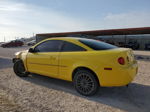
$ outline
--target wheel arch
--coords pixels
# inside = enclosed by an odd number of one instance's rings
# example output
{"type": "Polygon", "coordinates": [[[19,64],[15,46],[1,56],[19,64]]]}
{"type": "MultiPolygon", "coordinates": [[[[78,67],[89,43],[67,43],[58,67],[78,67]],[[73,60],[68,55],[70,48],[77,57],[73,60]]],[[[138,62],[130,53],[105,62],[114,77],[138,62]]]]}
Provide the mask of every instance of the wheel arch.
{"type": "Polygon", "coordinates": [[[13,60],[15,61],[14,62],[13,69],[16,75],[20,76],[21,77],[27,77],[29,73],[30,72],[26,72],[26,70],[24,64],[22,60],[18,58],[17,58],[13,60]],[[20,72],[20,67],[18,70],[18,66],[21,67],[21,71],[20,72]],[[21,64],[21,65],[20,66],[20,64],[21,64]],[[22,70],[23,70],[23,71],[22,72],[22,70]]]}
{"type": "Polygon", "coordinates": [[[100,80],[95,72],[91,69],[87,67],[82,66],[78,66],[80,67],[75,68],[72,73],[72,81],[74,79],[75,73],[79,70],[86,70],[90,72],[91,72],[98,82],[98,83],[100,87],[100,80]]]}

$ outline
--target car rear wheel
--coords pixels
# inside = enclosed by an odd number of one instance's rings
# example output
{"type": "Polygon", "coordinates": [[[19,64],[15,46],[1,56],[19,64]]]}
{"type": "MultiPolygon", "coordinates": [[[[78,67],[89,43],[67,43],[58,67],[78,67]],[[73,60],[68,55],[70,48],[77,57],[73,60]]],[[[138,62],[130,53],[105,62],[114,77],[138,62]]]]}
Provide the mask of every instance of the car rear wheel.
{"type": "Polygon", "coordinates": [[[81,94],[86,96],[90,96],[95,94],[98,90],[99,84],[93,73],[87,70],[80,70],[76,72],[74,76],[73,82],[74,82],[75,89],[81,94]]]}
{"type": "Polygon", "coordinates": [[[22,60],[17,60],[14,64],[13,68],[16,75],[20,77],[27,77],[29,73],[27,72],[26,71],[23,63],[22,60]]]}

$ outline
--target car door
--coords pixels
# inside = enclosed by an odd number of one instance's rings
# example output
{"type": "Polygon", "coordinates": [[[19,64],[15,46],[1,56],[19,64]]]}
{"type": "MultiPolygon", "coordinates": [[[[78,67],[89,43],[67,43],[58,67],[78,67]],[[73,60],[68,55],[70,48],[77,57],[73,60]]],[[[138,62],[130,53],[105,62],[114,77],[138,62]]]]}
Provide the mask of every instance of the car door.
{"type": "Polygon", "coordinates": [[[78,63],[79,60],[80,62],[81,57],[80,57],[81,55],[80,54],[85,51],[86,51],[86,49],[82,47],[70,42],[64,41],[63,45],[60,52],[60,55],[59,66],[60,64],[59,68],[59,72],[60,76],[58,76],[62,79],[66,80],[70,80],[71,76],[71,75],[70,73],[72,69],[74,64],[78,63]]]}
{"type": "Polygon", "coordinates": [[[56,77],[58,74],[58,68],[59,64],[58,66],[59,58],[59,51],[62,44],[63,43],[59,40],[49,40],[45,41],[38,45],[34,47],[34,53],[29,52],[27,56],[27,68],[29,72],[31,72],[41,74],[48,76],[56,77]]]}

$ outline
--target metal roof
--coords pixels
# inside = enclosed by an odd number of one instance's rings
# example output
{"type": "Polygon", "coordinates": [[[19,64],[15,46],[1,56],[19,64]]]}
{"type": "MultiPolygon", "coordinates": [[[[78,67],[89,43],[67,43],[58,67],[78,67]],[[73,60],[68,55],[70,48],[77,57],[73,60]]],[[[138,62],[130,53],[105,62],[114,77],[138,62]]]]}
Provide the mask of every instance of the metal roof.
{"type": "Polygon", "coordinates": [[[76,35],[90,35],[94,36],[107,35],[128,35],[143,34],[150,34],[150,27],[143,27],[139,28],[131,28],[119,29],[115,29],[101,30],[85,31],[69,32],[52,33],[46,33],[40,34],[36,34],[36,36],[43,36],[50,37],[55,36],[53,37],[57,36],[61,36],[76,35]]]}

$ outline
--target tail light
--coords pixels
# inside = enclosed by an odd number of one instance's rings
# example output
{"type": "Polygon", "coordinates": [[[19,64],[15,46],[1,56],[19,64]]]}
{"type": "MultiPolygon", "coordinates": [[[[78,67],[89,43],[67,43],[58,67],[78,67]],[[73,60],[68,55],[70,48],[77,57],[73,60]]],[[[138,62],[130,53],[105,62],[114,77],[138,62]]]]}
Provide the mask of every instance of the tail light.
{"type": "Polygon", "coordinates": [[[118,59],[118,63],[122,65],[126,64],[125,63],[125,59],[123,57],[119,57],[118,59]]]}

